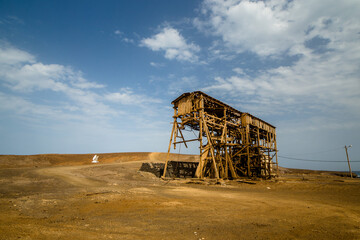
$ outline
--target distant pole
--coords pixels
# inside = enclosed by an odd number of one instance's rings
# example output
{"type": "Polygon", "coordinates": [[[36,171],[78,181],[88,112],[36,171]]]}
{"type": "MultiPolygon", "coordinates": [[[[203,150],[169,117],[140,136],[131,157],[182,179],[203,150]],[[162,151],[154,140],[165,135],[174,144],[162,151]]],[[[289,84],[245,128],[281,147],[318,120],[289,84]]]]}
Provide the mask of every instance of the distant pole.
{"type": "Polygon", "coordinates": [[[345,149],[347,158],[348,166],[349,166],[349,170],[351,178],[352,178],[352,173],[351,169],[350,162],[348,154],[348,148],[351,148],[352,145],[346,146],[345,144],[345,149]]]}

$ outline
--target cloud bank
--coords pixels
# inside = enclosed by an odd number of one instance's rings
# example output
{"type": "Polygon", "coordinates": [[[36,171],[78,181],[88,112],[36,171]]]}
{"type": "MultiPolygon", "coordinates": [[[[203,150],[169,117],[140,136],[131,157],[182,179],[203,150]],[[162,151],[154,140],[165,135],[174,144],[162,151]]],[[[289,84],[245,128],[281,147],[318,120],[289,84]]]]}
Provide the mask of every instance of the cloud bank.
{"type": "Polygon", "coordinates": [[[100,121],[105,125],[109,125],[109,121],[124,114],[127,110],[125,106],[141,104],[149,108],[149,104],[160,103],[160,100],[141,94],[135,93],[132,89],[125,87],[116,92],[108,92],[105,85],[89,81],[85,79],[82,72],[73,70],[71,67],[58,64],[47,64],[37,61],[33,55],[25,51],[16,48],[7,44],[0,45],[0,98],[2,103],[0,107],[2,110],[9,111],[30,119],[46,119],[56,121],[78,121],[87,123],[100,121]]]}
{"type": "Polygon", "coordinates": [[[250,51],[261,58],[265,58],[269,61],[280,59],[286,60],[293,56],[297,56],[298,60],[293,63],[259,71],[251,75],[239,66],[233,75],[229,77],[217,76],[213,82],[202,90],[210,92],[224,91],[234,96],[238,95],[244,96],[240,105],[247,110],[256,109],[263,113],[280,112],[318,111],[323,113],[333,111],[342,112],[346,111],[352,115],[360,112],[360,80],[360,44],[360,21],[356,13],[360,8],[360,3],[352,1],[331,1],[326,3],[319,1],[284,1],[280,0],[266,1],[226,1],[208,0],[203,3],[201,11],[202,15],[195,19],[194,23],[199,30],[220,38],[227,51],[236,52],[239,56],[246,51],[250,51]]]}

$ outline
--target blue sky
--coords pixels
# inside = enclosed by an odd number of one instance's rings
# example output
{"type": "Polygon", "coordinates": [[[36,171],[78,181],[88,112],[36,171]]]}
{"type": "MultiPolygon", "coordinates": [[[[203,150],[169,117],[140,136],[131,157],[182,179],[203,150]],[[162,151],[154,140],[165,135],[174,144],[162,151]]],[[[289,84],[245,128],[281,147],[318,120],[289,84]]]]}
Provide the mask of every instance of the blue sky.
{"type": "MultiPolygon", "coordinates": [[[[183,1],[20,1],[0,1],[0,154],[77,153],[150,151],[166,152],[171,130],[172,112],[171,101],[184,92],[200,90],[242,111],[252,113],[277,127],[279,155],[305,159],[345,161],[344,145],[354,145],[349,151],[351,160],[360,161],[360,32],[360,1],[287,1],[281,0],[259,1],[183,1]]],[[[346,162],[327,163],[298,161],[280,158],[280,165],[288,167],[336,170],[347,170],[346,162]]],[[[198,153],[198,148],[194,145],[189,150],[181,148],[180,153],[198,153]]],[[[352,169],[360,169],[360,162],[353,162],[352,169]]]]}

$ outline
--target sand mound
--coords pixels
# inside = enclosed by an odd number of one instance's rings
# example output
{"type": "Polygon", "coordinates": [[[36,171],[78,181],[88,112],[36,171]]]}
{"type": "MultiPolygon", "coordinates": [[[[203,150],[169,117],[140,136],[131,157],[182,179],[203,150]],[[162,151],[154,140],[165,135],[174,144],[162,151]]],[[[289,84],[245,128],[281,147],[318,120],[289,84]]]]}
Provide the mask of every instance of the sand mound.
{"type": "MultiPolygon", "coordinates": [[[[167,153],[155,152],[126,152],[124,153],[104,153],[81,154],[50,154],[28,155],[0,155],[0,168],[8,168],[31,167],[63,166],[67,166],[86,165],[91,164],[92,159],[95,154],[99,155],[99,163],[116,163],[120,162],[141,161],[150,161],[165,162],[167,153]]],[[[181,161],[194,162],[198,161],[198,156],[196,155],[170,154],[170,160],[175,161],[181,161]]]]}

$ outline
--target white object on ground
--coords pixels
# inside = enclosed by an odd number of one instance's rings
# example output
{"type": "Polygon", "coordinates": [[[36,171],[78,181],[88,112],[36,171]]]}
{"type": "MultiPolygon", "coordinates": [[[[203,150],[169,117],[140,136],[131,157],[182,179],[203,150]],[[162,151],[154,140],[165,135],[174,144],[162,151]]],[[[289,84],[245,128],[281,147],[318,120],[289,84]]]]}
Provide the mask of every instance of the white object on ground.
{"type": "Polygon", "coordinates": [[[92,158],[92,163],[99,163],[98,158],[100,157],[98,155],[94,155],[93,160],[92,158]]]}

